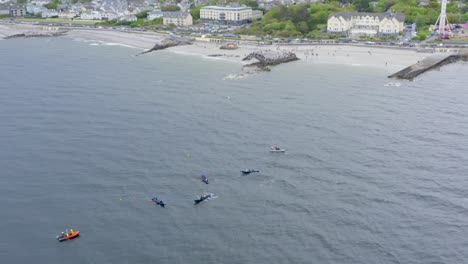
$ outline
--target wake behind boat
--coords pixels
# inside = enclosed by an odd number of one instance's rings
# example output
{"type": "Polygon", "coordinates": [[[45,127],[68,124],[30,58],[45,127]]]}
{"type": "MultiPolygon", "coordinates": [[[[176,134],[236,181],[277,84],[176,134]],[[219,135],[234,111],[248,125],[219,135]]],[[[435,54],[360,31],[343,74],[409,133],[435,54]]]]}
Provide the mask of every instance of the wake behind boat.
{"type": "Polygon", "coordinates": [[[395,83],[391,82],[386,84],[383,86],[390,87],[388,86],[398,87],[402,84],[400,83],[395,83]]]}
{"type": "Polygon", "coordinates": [[[197,204],[203,202],[203,201],[214,197],[214,194],[212,193],[208,193],[204,194],[199,198],[195,200],[194,199],[194,204],[197,204]]]}

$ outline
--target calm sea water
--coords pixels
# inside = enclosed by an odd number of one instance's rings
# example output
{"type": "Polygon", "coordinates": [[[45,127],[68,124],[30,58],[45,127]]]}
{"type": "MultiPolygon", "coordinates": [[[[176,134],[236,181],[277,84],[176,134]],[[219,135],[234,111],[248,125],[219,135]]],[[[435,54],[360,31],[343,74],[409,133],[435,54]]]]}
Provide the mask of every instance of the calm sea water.
{"type": "Polygon", "coordinates": [[[133,58],[137,50],[115,46],[96,46],[65,39],[0,40],[0,263],[386,263],[467,263],[468,227],[468,64],[450,65],[399,87],[384,87],[388,71],[363,67],[328,65],[308,65],[302,62],[279,66],[271,72],[239,80],[222,80],[227,75],[239,72],[239,65],[227,61],[177,55],[166,51],[133,58]],[[81,230],[81,238],[60,243],[55,240],[56,234],[69,227],[81,230]],[[194,206],[192,201],[204,192],[213,192],[219,197],[194,206]],[[154,193],[168,203],[166,208],[157,207],[148,200],[154,193]],[[288,151],[283,155],[268,153],[269,146],[277,144],[288,151]],[[262,173],[246,176],[240,175],[239,169],[258,168],[262,173]],[[212,182],[207,186],[198,179],[205,172],[212,182]]]}

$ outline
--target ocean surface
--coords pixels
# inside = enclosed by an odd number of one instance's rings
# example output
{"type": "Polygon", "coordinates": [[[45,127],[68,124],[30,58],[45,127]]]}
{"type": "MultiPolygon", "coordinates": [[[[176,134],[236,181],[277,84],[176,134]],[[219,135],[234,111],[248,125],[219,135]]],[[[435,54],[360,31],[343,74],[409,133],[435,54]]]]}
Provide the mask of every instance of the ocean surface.
{"type": "Polygon", "coordinates": [[[361,263],[365,264],[396,263],[468,263],[468,64],[454,64],[424,75],[412,82],[402,81],[401,87],[384,87],[390,70],[360,66],[306,64],[301,61],[275,67],[272,71],[237,80],[222,80],[227,76],[241,72],[239,64],[223,60],[179,55],[166,51],[135,57],[137,49],[60,39],[0,40],[0,263],[331,263],[361,263]],[[80,238],[60,243],[54,237],[68,227],[82,231],[80,238]],[[218,196],[195,206],[192,201],[206,191],[218,196]],[[168,204],[163,209],[148,200],[155,194],[168,204]],[[287,149],[286,154],[268,153],[273,144],[287,149]],[[239,171],[246,168],[260,169],[260,173],[244,176],[239,171]],[[202,172],[210,178],[209,186],[200,181],[202,172]]]}

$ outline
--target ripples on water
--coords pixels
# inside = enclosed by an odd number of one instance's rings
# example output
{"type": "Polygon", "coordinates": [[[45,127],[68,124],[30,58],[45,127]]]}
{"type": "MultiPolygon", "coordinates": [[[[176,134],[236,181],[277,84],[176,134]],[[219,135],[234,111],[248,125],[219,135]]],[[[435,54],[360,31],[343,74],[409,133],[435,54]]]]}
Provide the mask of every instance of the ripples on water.
{"type": "Polygon", "coordinates": [[[54,41],[3,41],[0,45],[0,166],[0,208],[2,212],[0,248],[0,258],[9,263],[41,262],[54,263],[73,255],[67,262],[78,263],[432,263],[464,263],[468,213],[467,200],[468,106],[466,64],[452,65],[397,87],[384,87],[386,70],[330,65],[307,65],[301,62],[276,67],[272,72],[224,82],[224,77],[239,71],[239,65],[162,52],[134,58],[135,50],[121,47],[95,46],[58,39],[54,41]],[[73,242],[57,244],[55,234],[68,227],[80,228],[83,236],[73,242]],[[193,207],[192,200],[207,190],[220,197],[193,207]],[[148,198],[155,193],[167,203],[167,209],[155,208],[148,198]],[[285,155],[274,155],[267,150],[275,144],[288,149],[285,155]],[[258,168],[262,173],[241,177],[239,169],[258,168]],[[198,178],[202,172],[209,176],[211,185],[204,185],[198,178]]]}

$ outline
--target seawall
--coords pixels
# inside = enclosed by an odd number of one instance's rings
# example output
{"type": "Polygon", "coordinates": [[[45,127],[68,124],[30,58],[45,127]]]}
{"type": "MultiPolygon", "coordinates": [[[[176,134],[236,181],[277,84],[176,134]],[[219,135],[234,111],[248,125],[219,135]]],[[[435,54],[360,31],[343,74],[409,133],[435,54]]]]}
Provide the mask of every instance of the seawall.
{"type": "Polygon", "coordinates": [[[438,54],[428,57],[422,60],[417,63],[406,68],[387,77],[394,78],[411,80],[420,75],[428,71],[439,68],[445,65],[460,61],[468,61],[468,51],[459,51],[458,53],[438,54]]]}

